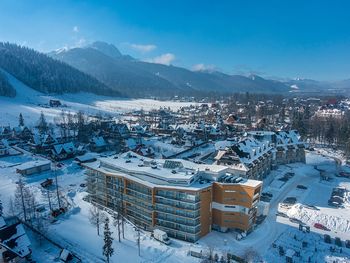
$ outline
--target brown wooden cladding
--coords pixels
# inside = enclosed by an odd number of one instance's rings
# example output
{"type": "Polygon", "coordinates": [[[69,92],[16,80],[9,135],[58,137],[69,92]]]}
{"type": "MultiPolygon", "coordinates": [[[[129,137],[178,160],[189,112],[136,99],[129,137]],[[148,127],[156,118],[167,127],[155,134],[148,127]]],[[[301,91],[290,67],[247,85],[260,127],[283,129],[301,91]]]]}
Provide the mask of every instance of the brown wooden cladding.
{"type": "Polygon", "coordinates": [[[200,193],[200,201],[201,199],[200,208],[200,214],[201,230],[201,234],[200,232],[201,237],[205,236],[207,234],[211,231],[212,219],[211,205],[212,201],[212,187],[210,187],[200,193]]]}
{"type": "Polygon", "coordinates": [[[213,209],[212,212],[213,220],[213,224],[217,225],[221,227],[234,228],[240,229],[246,231],[250,229],[249,216],[238,212],[226,212],[215,209],[213,209]]]}
{"type": "Polygon", "coordinates": [[[213,185],[213,202],[230,205],[238,205],[243,206],[248,208],[252,207],[252,205],[255,193],[260,192],[261,190],[261,184],[256,187],[246,186],[248,185],[230,184],[224,184],[215,182],[213,185]]]}

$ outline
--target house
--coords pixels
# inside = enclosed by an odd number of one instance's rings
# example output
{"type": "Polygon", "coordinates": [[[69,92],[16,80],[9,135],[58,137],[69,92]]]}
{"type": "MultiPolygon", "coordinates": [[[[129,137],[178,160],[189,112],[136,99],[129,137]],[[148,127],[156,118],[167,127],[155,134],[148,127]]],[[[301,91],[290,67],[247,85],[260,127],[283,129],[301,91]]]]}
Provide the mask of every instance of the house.
{"type": "Polygon", "coordinates": [[[53,145],[52,154],[51,152],[52,157],[56,160],[62,160],[74,157],[77,151],[77,150],[73,143],[71,142],[68,143],[60,144],[53,145]]]}
{"type": "Polygon", "coordinates": [[[91,153],[87,153],[81,156],[77,156],[74,160],[78,162],[79,164],[84,163],[92,162],[96,161],[96,154],[91,153]]]}
{"type": "Polygon", "coordinates": [[[30,241],[26,233],[23,225],[19,223],[14,223],[16,224],[0,226],[0,262],[28,262],[26,258],[28,258],[31,254],[30,241]]]}
{"type": "Polygon", "coordinates": [[[8,138],[7,139],[11,137],[11,130],[10,126],[2,126],[4,127],[0,127],[0,139],[4,138],[8,138]]]}
{"type": "Polygon", "coordinates": [[[125,123],[116,123],[118,124],[113,124],[110,129],[111,131],[112,137],[116,137],[125,139],[130,137],[130,131],[128,127],[125,123]]]}
{"type": "Polygon", "coordinates": [[[17,126],[12,129],[13,135],[16,138],[26,141],[30,140],[31,136],[32,138],[32,133],[28,127],[24,126],[17,126]]]}
{"type": "Polygon", "coordinates": [[[55,138],[50,134],[39,134],[37,130],[35,130],[35,131],[31,138],[30,142],[30,146],[31,150],[37,153],[49,153],[52,149],[54,144],[58,143],[57,142],[56,138],[55,138]]]}
{"type": "Polygon", "coordinates": [[[62,105],[60,101],[61,100],[52,100],[52,98],[49,102],[50,107],[58,107],[62,105]]]}
{"type": "Polygon", "coordinates": [[[42,172],[51,170],[51,162],[48,160],[36,160],[34,161],[30,161],[22,164],[16,167],[16,172],[22,175],[26,175],[24,176],[31,175],[36,173],[40,173],[42,172]]]}
{"type": "Polygon", "coordinates": [[[9,146],[7,142],[7,140],[3,139],[1,140],[0,141],[0,157],[1,157],[9,155],[9,146]]]}
{"type": "Polygon", "coordinates": [[[90,150],[95,152],[99,152],[106,151],[108,149],[108,145],[105,140],[102,136],[97,136],[99,137],[93,137],[90,142],[90,150]]]}

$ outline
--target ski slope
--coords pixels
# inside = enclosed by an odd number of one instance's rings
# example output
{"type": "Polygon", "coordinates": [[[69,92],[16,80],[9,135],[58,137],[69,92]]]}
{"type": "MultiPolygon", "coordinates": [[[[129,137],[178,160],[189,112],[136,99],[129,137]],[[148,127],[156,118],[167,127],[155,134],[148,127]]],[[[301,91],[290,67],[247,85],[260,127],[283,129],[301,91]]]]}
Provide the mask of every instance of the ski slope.
{"type": "Polygon", "coordinates": [[[196,105],[196,103],[188,102],[161,101],[150,99],[130,99],[101,96],[89,93],[83,93],[56,95],[47,95],[37,91],[29,87],[6,72],[4,72],[10,82],[16,90],[17,94],[14,98],[0,97],[0,126],[8,125],[13,126],[18,125],[18,117],[21,112],[27,126],[33,126],[37,121],[41,112],[45,114],[46,118],[49,122],[53,121],[55,117],[59,116],[62,110],[69,111],[73,113],[80,111],[90,114],[107,114],[114,117],[118,117],[122,113],[129,112],[135,110],[147,110],[158,109],[161,107],[169,107],[175,111],[185,106],[196,105]],[[51,98],[60,100],[64,107],[52,108],[46,106],[51,98]]]}

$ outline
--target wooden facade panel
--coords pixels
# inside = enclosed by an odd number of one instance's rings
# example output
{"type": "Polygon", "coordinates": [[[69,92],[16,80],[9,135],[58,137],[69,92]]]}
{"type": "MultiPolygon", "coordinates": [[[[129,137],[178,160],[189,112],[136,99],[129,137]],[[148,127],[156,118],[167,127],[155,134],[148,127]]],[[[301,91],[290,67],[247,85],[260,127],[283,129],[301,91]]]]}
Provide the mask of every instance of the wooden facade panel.
{"type": "Polygon", "coordinates": [[[211,202],[212,204],[212,188],[208,188],[200,193],[200,201],[201,199],[200,207],[200,211],[201,231],[201,237],[205,236],[207,234],[211,231],[212,219],[211,202]]]}

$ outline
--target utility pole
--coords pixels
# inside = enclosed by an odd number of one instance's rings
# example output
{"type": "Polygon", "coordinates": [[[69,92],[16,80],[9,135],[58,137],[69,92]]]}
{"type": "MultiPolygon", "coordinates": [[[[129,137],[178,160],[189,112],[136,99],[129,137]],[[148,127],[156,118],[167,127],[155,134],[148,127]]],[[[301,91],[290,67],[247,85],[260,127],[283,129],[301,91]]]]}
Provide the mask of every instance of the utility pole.
{"type": "Polygon", "coordinates": [[[57,164],[58,163],[54,162],[54,172],[56,187],[57,196],[59,209],[61,209],[61,204],[59,194],[58,186],[57,171],[56,172],[57,168],[57,164]]]}
{"type": "Polygon", "coordinates": [[[140,255],[140,229],[139,228],[135,226],[135,230],[137,231],[137,238],[138,252],[139,257],[140,255]]]}
{"type": "Polygon", "coordinates": [[[49,189],[47,189],[47,193],[49,205],[50,211],[52,211],[52,207],[50,193],[49,189]]]}
{"type": "Polygon", "coordinates": [[[24,216],[24,220],[27,221],[26,211],[24,199],[23,188],[23,183],[21,179],[19,181],[19,185],[21,197],[21,199],[23,210],[24,216]]]}

